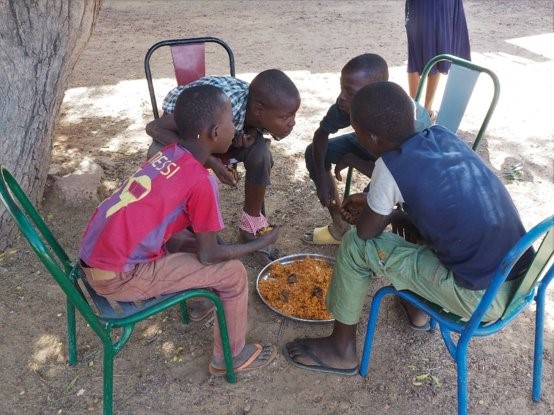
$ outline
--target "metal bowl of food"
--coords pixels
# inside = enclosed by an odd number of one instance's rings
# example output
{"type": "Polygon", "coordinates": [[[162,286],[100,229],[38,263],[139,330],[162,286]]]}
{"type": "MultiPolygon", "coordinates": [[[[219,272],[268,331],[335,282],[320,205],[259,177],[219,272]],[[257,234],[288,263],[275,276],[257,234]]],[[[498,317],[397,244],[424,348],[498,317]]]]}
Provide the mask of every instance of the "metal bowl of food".
{"type": "Polygon", "coordinates": [[[306,253],[286,256],[273,261],[264,267],[260,272],[256,281],[256,289],[262,301],[272,310],[278,314],[296,321],[312,323],[322,323],[333,322],[334,318],[327,310],[325,304],[326,293],[331,279],[333,266],[335,261],[333,257],[323,255],[306,253]]]}

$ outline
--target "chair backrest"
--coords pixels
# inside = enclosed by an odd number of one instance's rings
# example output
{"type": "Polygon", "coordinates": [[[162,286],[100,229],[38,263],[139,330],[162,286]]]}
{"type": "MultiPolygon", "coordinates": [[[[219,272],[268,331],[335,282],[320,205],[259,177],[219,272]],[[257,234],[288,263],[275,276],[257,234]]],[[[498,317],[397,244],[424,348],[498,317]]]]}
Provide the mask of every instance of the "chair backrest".
{"type": "Polygon", "coordinates": [[[235,77],[235,70],[234,55],[228,44],[222,40],[214,37],[201,37],[197,38],[162,40],[150,47],[145,56],[144,66],[154,117],[159,119],[159,113],[155,96],[150,63],[153,53],[163,47],[170,47],[177,85],[185,85],[198,79],[206,75],[205,44],[210,43],[216,44],[222,46],[226,51],[229,63],[229,72],[231,76],[235,77]]]}
{"type": "Polygon", "coordinates": [[[72,303],[77,307],[85,319],[92,325],[97,324],[94,312],[83,296],[78,286],[74,285],[73,276],[73,264],[44,221],[18,183],[9,171],[0,164],[0,199],[20,230],[31,246],[33,250],[72,303]]]}
{"type": "Polygon", "coordinates": [[[531,263],[516,292],[512,298],[500,320],[509,321],[529,303],[533,300],[535,291],[538,284],[542,279],[550,281],[554,274],[554,215],[547,218],[535,226],[524,235],[504,257],[480,302],[467,324],[471,333],[480,325],[482,319],[496,295],[498,290],[520,258],[536,243],[542,239],[541,243],[534,255],[531,263]]]}
{"type": "Polygon", "coordinates": [[[535,288],[540,279],[545,277],[549,268],[553,268],[554,254],[554,231],[551,225],[536,253],[534,259],[520,284],[503,316],[509,316],[523,304],[529,302],[534,293],[535,288]]]}
{"type": "Polygon", "coordinates": [[[491,70],[461,58],[446,54],[433,57],[426,65],[422,73],[416,94],[415,100],[419,102],[428,74],[435,64],[441,61],[449,61],[451,65],[442,99],[437,116],[436,123],[444,126],[456,134],[465,113],[479,76],[483,73],[489,76],[493,84],[493,93],[488,108],[473,142],[472,149],[476,151],[484,134],[497,103],[500,91],[500,84],[498,78],[491,70]]]}

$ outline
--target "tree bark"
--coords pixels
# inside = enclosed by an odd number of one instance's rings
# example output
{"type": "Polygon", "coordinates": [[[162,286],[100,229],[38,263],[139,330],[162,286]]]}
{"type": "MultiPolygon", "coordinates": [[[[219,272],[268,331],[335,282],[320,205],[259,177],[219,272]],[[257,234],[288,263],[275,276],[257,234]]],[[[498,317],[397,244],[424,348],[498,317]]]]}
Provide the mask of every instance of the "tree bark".
{"type": "MultiPolygon", "coordinates": [[[[54,130],[69,75],[90,37],[103,0],[0,0],[0,163],[11,172],[35,205],[41,199],[49,168],[54,130]]],[[[0,204],[0,250],[6,249],[17,232],[9,216],[0,204]]]]}

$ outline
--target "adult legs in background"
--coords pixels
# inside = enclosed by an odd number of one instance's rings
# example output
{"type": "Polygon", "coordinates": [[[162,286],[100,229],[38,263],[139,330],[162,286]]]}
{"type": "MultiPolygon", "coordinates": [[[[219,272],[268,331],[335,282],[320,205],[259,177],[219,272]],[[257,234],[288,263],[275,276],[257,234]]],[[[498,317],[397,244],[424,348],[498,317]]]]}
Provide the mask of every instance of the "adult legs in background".
{"type": "MultiPolygon", "coordinates": [[[[438,84],[440,80],[440,71],[428,76],[425,86],[425,98],[424,105],[428,112],[431,113],[435,95],[438,84]]],[[[415,98],[420,80],[420,74],[417,72],[409,72],[408,75],[409,93],[412,98],[415,98]]]]}

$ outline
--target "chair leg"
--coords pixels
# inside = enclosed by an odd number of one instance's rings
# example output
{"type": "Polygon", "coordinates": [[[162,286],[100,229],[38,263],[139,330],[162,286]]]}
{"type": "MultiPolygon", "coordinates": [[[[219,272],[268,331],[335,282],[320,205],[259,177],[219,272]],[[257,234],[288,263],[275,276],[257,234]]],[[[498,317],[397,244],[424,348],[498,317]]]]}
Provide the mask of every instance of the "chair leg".
{"type": "Polygon", "coordinates": [[[214,303],[219,327],[224,358],[227,374],[226,376],[229,383],[236,383],[236,378],[233,366],[232,353],[230,345],[224,309],[220,299],[216,296],[213,297],[215,298],[211,298],[214,303]]]}
{"type": "Polygon", "coordinates": [[[536,296],[536,313],[535,336],[534,347],[533,370],[533,378],[532,399],[536,402],[540,401],[541,397],[542,369],[542,365],[544,349],[544,333],[544,320],[545,298],[545,290],[540,287],[536,296]]]}
{"type": "Polygon", "coordinates": [[[185,324],[189,324],[190,322],[190,318],[189,318],[187,306],[186,301],[181,301],[179,304],[181,315],[182,322],[185,324]]]}
{"type": "Polygon", "coordinates": [[[370,312],[367,329],[359,372],[362,377],[366,376],[368,372],[369,363],[371,355],[372,344],[376,328],[380,306],[383,298],[387,295],[392,294],[388,288],[390,287],[384,287],[377,292],[371,304],[370,312]]]}
{"type": "Polygon", "coordinates": [[[352,178],[353,168],[351,167],[348,168],[347,176],[345,184],[345,188],[343,198],[344,199],[349,196],[350,192],[351,182],[352,178]]]}
{"type": "Polygon", "coordinates": [[[112,415],[113,411],[113,368],[115,353],[111,345],[104,344],[103,357],[103,415],[112,415]]]}
{"type": "Polygon", "coordinates": [[[467,415],[468,411],[468,399],[467,376],[467,345],[462,345],[458,344],[458,347],[456,355],[457,375],[457,383],[458,388],[457,392],[458,398],[458,415],[467,415]]]}
{"type": "Polygon", "coordinates": [[[66,300],[67,326],[68,353],[68,359],[69,365],[74,366],[77,362],[77,356],[76,333],[76,324],[75,307],[68,297],[66,300]]]}

